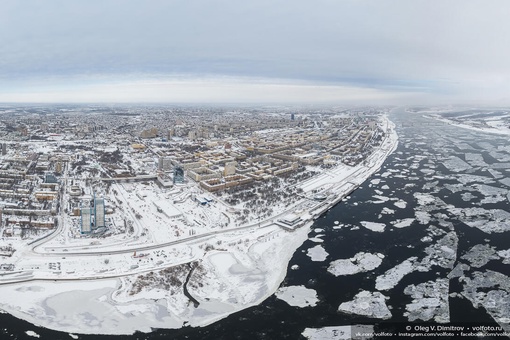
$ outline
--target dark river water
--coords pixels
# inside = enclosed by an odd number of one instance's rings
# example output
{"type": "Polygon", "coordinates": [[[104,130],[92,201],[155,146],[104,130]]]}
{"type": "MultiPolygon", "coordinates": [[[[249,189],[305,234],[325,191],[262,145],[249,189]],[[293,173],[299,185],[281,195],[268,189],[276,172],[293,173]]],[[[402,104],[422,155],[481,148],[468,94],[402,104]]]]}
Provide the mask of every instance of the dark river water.
{"type": "MultiPolygon", "coordinates": [[[[175,330],[156,330],[150,334],[139,333],[129,336],[77,335],[83,339],[305,339],[301,335],[305,328],[317,328],[361,323],[372,324],[383,322],[407,323],[406,306],[414,299],[403,292],[407,286],[449,278],[448,304],[450,322],[494,323],[494,319],[482,305],[475,309],[472,301],[459,295],[466,289],[466,282],[457,277],[447,278],[453,267],[463,263],[470,266],[470,261],[464,258],[477,245],[483,245],[493,250],[478,256],[482,258],[481,265],[473,264],[462,274],[471,279],[476,272],[495,271],[509,277],[510,265],[503,263],[503,256],[493,255],[510,248],[510,231],[488,233],[467,224],[479,221],[490,221],[495,219],[483,212],[509,211],[507,178],[510,170],[510,144],[507,137],[481,133],[444,124],[399,109],[389,115],[396,125],[399,136],[399,146],[378,172],[353,193],[350,198],[338,204],[316,221],[311,230],[310,237],[323,233],[321,245],[329,255],[325,261],[313,262],[306,251],[319,244],[308,239],[295,253],[289,264],[287,275],[281,286],[303,286],[315,290],[320,301],[313,307],[295,308],[273,295],[257,306],[246,309],[206,327],[175,330]],[[384,321],[353,314],[339,313],[338,308],[341,303],[352,300],[362,290],[376,292],[376,278],[405,260],[416,256],[420,262],[427,254],[427,249],[448,233],[454,233],[459,241],[450,247],[457,251],[449,266],[431,265],[427,271],[414,271],[406,275],[393,288],[381,292],[387,297],[386,304],[391,309],[392,319],[384,321]],[[372,271],[337,277],[327,271],[331,261],[350,258],[360,252],[385,254],[382,264],[372,271]],[[417,211],[429,216],[421,223],[417,219],[404,228],[393,227],[396,222],[417,217],[417,211]],[[376,232],[363,227],[362,221],[383,223],[387,225],[383,232],[376,232]],[[299,269],[291,271],[290,266],[298,264],[299,269]],[[429,199],[424,204],[420,197],[429,199]],[[316,227],[324,230],[315,232],[316,227]]],[[[42,339],[71,339],[69,334],[41,328],[3,313],[0,317],[1,330],[0,338],[35,339],[24,333],[29,329],[40,335],[42,339]]],[[[480,289],[486,293],[499,287],[495,284],[480,289]]],[[[505,216],[496,218],[501,225],[510,224],[505,216]]]]}

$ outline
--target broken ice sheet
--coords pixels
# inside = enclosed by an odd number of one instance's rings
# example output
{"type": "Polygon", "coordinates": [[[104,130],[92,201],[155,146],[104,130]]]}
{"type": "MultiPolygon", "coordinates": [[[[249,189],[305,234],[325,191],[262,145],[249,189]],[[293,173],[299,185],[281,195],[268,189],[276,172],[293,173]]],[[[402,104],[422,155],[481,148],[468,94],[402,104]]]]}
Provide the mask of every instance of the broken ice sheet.
{"type": "Polygon", "coordinates": [[[409,321],[413,321],[417,320],[428,321],[432,320],[441,323],[446,323],[450,321],[449,314],[448,294],[449,292],[449,279],[439,279],[435,281],[429,281],[415,285],[411,284],[404,289],[404,294],[409,295],[413,298],[412,302],[406,305],[407,312],[404,315],[408,317],[409,321]]]}
{"type": "Polygon", "coordinates": [[[361,315],[373,318],[384,319],[388,319],[392,316],[390,311],[386,304],[385,300],[388,298],[379,292],[371,292],[363,290],[355,296],[353,300],[340,304],[338,310],[349,314],[354,314],[361,315]]]}
{"type": "Polygon", "coordinates": [[[373,254],[363,252],[359,252],[351,258],[347,259],[342,259],[336,260],[331,262],[328,268],[328,272],[336,276],[345,275],[352,275],[357,273],[369,271],[374,269],[378,267],[382,262],[384,255],[379,253],[373,254]]]}
{"type": "Polygon", "coordinates": [[[486,244],[477,244],[471,248],[468,252],[461,257],[463,259],[469,261],[470,265],[477,268],[481,267],[487,264],[491,260],[496,260],[500,258],[496,253],[495,248],[490,246],[486,244]]]}

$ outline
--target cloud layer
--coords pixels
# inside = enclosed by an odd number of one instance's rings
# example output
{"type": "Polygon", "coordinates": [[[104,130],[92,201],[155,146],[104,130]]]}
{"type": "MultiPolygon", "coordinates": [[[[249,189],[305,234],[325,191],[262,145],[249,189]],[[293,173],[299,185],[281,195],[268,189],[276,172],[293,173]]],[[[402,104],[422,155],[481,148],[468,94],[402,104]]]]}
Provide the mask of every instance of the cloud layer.
{"type": "Polygon", "coordinates": [[[505,102],[510,85],[510,25],[506,17],[510,9],[509,1],[428,1],[384,0],[380,1],[348,0],[286,1],[280,0],[248,2],[225,0],[155,0],[143,2],[133,0],[69,1],[62,0],[26,1],[4,0],[0,5],[0,101],[40,101],[41,96],[52,101],[64,101],[79,97],[97,101],[107,101],[108,94],[120,101],[124,100],[121,93],[137,92],[140,101],[234,101],[251,100],[257,92],[261,101],[279,100],[272,96],[268,86],[276,86],[284,79],[286,90],[280,84],[277,92],[287,101],[293,84],[299,88],[301,98],[375,100],[462,101],[505,102]],[[233,78],[241,78],[245,88],[252,86],[250,96],[233,91],[231,96],[225,96],[225,86],[233,78]],[[181,100],[175,95],[165,96],[161,88],[172,88],[171,93],[181,93],[181,100]],[[155,79],[164,79],[156,85],[147,85],[155,79]],[[201,83],[203,77],[211,85],[209,89],[201,83]],[[262,78],[265,85],[256,84],[262,78]],[[132,89],[137,84],[139,91],[132,89]]]}

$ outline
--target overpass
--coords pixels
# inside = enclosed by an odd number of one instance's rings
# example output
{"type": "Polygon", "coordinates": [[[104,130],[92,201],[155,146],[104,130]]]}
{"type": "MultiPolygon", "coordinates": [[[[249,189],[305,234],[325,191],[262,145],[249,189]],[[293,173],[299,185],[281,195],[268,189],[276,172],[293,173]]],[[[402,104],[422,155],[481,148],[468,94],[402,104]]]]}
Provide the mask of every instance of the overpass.
{"type": "Polygon", "coordinates": [[[128,177],[118,177],[98,178],[92,178],[90,179],[100,181],[107,182],[128,182],[139,181],[152,180],[156,180],[159,176],[154,174],[155,175],[143,175],[128,177]]]}

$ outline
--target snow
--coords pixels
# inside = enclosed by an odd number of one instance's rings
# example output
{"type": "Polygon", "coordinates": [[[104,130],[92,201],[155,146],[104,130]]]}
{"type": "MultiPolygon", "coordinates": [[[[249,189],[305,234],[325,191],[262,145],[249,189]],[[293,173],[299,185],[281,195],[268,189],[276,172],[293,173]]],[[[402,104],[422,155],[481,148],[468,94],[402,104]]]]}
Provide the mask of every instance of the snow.
{"type": "Polygon", "coordinates": [[[415,270],[415,263],[418,257],[411,257],[385,272],[383,275],[377,277],[375,286],[377,290],[387,290],[391,289],[396,286],[401,279],[406,275],[415,270]]]}
{"type": "Polygon", "coordinates": [[[28,336],[31,336],[36,338],[40,338],[40,335],[33,331],[29,330],[25,332],[28,336]]]}
{"type": "Polygon", "coordinates": [[[447,169],[453,172],[460,172],[465,171],[469,169],[471,169],[471,165],[470,165],[459,158],[460,157],[454,156],[450,156],[449,159],[445,160],[443,164],[447,169]]]}
{"type": "Polygon", "coordinates": [[[380,203],[384,203],[390,200],[390,198],[388,197],[386,197],[378,195],[377,195],[372,196],[378,200],[379,201],[373,201],[372,203],[378,204],[380,203]]]}
{"type": "Polygon", "coordinates": [[[373,318],[384,319],[388,319],[392,317],[391,313],[386,304],[385,300],[388,298],[379,292],[371,292],[363,290],[355,296],[353,300],[340,304],[338,310],[345,313],[361,315],[373,318]]]}
{"type": "Polygon", "coordinates": [[[217,254],[210,255],[208,258],[211,263],[219,270],[224,271],[226,271],[231,268],[234,264],[238,263],[235,257],[230,253],[215,253],[217,254]]]}
{"type": "Polygon", "coordinates": [[[381,214],[388,214],[390,215],[395,213],[395,210],[387,208],[388,207],[384,207],[381,212],[381,214]]]}
{"type": "Polygon", "coordinates": [[[284,301],[290,305],[290,306],[299,307],[315,306],[319,300],[316,293],[314,289],[309,289],[303,286],[291,286],[289,287],[283,287],[278,289],[275,293],[276,297],[284,301]]]}
{"type": "Polygon", "coordinates": [[[500,182],[508,187],[510,187],[510,178],[506,177],[502,179],[499,179],[499,183],[500,182]]]}
{"type": "Polygon", "coordinates": [[[501,325],[506,332],[510,331],[510,318],[507,316],[510,315],[510,277],[499,272],[489,270],[482,272],[477,271],[472,273],[472,278],[465,277],[461,278],[464,283],[462,295],[468,299],[475,307],[482,306],[491,315],[493,319],[501,325]]]}
{"type": "Polygon", "coordinates": [[[375,232],[383,232],[385,228],[386,225],[383,223],[373,222],[365,221],[361,221],[360,224],[364,227],[375,232]]]}
{"type": "Polygon", "coordinates": [[[397,228],[404,228],[409,226],[416,220],[413,218],[405,218],[407,219],[402,219],[392,222],[393,226],[397,228]]]}
{"type": "Polygon", "coordinates": [[[453,125],[463,128],[481,132],[502,135],[510,135],[510,129],[508,129],[507,125],[504,121],[504,116],[489,118],[487,117],[475,119],[471,119],[469,115],[462,117],[458,117],[459,119],[450,119],[443,117],[439,114],[434,114],[426,117],[431,118],[446,122],[453,125]]]}
{"type": "Polygon", "coordinates": [[[415,212],[416,220],[421,224],[427,225],[430,222],[431,218],[430,214],[425,211],[423,211],[415,210],[415,212]]]}
{"type": "Polygon", "coordinates": [[[502,250],[497,252],[498,255],[503,259],[503,263],[506,264],[510,264],[510,249],[506,249],[508,250],[502,250]]]}
{"type": "Polygon", "coordinates": [[[487,264],[491,260],[498,260],[500,257],[496,254],[496,250],[492,247],[486,244],[478,244],[474,246],[460,258],[468,261],[472,267],[478,268],[483,266],[487,264]]]}
{"type": "Polygon", "coordinates": [[[316,246],[308,249],[307,254],[311,259],[312,261],[316,262],[320,262],[326,260],[328,254],[324,249],[322,246],[318,245],[316,246]]]}
{"type": "Polygon", "coordinates": [[[407,204],[408,203],[402,200],[399,200],[394,203],[395,206],[402,209],[406,208],[407,204]]]}
{"type": "Polygon", "coordinates": [[[510,230],[510,213],[501,209],[485,209],[480,207],[466,208],[460,208],[448,207],[449,211],[457,215],[461,221],[471,227],[477,228],[486,233],[501,233],[510,230]]]}
{"type": "Polygon", "coordinates": [[[307,339],[312,340],[331,340],[354,339],[353,334],[360,333],[366,334],[374,332],[374,326],[368,325],[350,325],[346,326],[332,326],[320,328],[307,328],[303,331],[302,335],[307,339]]]}
{"type": "Polygon", "coordinates": [[[378,267],[382,262],[383,255],[379,253],[373,254],[363,252],[359,252],[351,258],[347,259],[342,259],[336,260],[331,262],[328,268],[328,272],[336,276],[347,275],[352,275],[357,273],[370,271],[378,267]]]}
{"type": "MultiPolygon", "coordinates": [[[[141,314],[135,319],[122,313],[105,301],[100,301],[99,298],[108,293],[112,293],[118,286],[117,280],[96,280],[98,281],[54,282],[41,282],[27,283],[15,286],[0,286],[2,297],[2,305],[7,306],[10,313],[34,323],[43,321],[47,325],[68,325],[63,327],[84,333],[91,333],[114,334],[119,327],[131,333],[138,329],[150,332],[150,327],[146,327],[148,322],[153,323],[153,318],[151,314],[141,314]],[[69,309],[69,301],[73,301],[73,308],[69,309]]],[[[179,326],[170,319],[164,321],[170,325],[179,326]]]]}
{"type": "Polygon", "coordinates": [[[446,323],[450,321],[449,314],[448,294],[449,292],[449,279],[439,279],[436,281],[429,281],[415,285],[411,284],[404,289],[404,294],[409,295],[413,298],[412,302],[406,305],[406,313],[403,314],[408,317],[409,321],[415,321],[417,320],[428,321],[432,320],[439,323],[446,323]]]}
{"type": "Polygon", "coordinates": [[[418,205],[426,205],[434,203],[436,200],[436,198],[430,194],[424,193],[414,193],[414,197],[416,198],[418,205]]]}
{"type": "Polygon", "coordinates": [[[462,263],[459,262],[452,270],[448,275],[447,277],[450,279],[463,276],[465,271],[469,270],[470,268],[471,267],[466,264],[462,263]]]}

